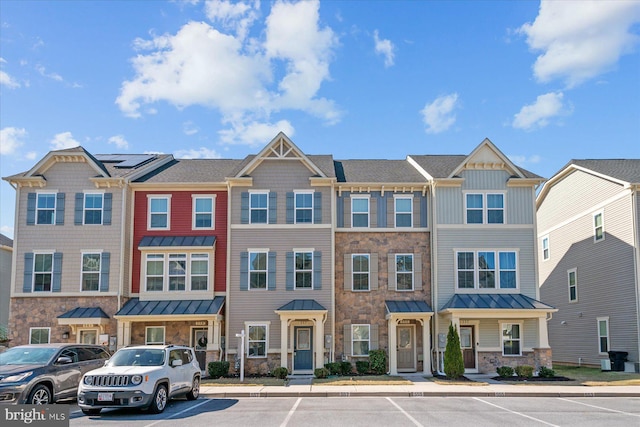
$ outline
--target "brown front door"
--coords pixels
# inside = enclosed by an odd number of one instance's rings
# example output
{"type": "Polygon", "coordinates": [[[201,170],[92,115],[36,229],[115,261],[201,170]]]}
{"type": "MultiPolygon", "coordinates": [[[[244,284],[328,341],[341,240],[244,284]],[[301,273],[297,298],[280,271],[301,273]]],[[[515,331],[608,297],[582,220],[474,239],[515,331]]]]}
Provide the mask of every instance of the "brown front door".
{"type": "Polygon", "coordinates": [[[460,343],[463,355],[464,365],[465,369],[476,369],[475,343],[474,332],[474,326],[460,326],[460,343]]]}

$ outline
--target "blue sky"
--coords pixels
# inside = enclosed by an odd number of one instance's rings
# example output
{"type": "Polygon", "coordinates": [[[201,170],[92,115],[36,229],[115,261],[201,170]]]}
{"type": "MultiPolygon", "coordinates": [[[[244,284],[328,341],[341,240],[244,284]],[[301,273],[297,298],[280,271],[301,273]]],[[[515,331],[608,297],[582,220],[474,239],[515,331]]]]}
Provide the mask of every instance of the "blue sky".
{"type": "MultiPolygon", "coordinates": [[[[301,1],[55,1],[1,0],[0,13],[0,176],[7,176],[29,169],[50,150],[81,145],[94,154],[163,152],[190,158],[241,158],[264,147],[281,129],[307,154],[333,154],[335,158],[404,158],[408,154],[467,154],[487,137],[518,165],[548,178],[573,158],[640,158],[640,2],[614,1],[301,1]]],[[[0,232],[13,238],[15,192],[4,180],[0,187],[0,232]]]]}

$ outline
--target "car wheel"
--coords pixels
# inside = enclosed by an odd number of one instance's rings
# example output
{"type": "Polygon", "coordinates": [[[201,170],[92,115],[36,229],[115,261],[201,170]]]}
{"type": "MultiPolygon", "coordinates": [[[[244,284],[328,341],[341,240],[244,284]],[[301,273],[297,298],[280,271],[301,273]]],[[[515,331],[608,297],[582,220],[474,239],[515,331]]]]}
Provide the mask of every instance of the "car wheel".
{"type": "Polygon", "coordinates": [[[100,414],[101,410],[101,408],[94,408],[90,409],[82,409],[82,412],[86,415],[96,415],[100,414]]]}
{"type": "Polygon", "coordinates": [[[150,412],[155,413],[161,413],[165,408],[167,404],[168,398],[167,387],[161,383],[156,389],[151,403],[149,408],[150,412]]]}
{"type": "Polygon", "coordinates": [[[198,398],[199,397],[200,387],[200,379],[197,375],[196,377],[194,377],[191,390],[188,392],[186,396],[188,400],[194,400],[198,398]]]}
{"type": "Polygon", "coordinates": [[[29,395],[27,402],[28,404],[39,405],[50,404],[52,400],[52,395],[50,389],[46,386],[42,384],[37,384],[34,388],[29,395]]]}

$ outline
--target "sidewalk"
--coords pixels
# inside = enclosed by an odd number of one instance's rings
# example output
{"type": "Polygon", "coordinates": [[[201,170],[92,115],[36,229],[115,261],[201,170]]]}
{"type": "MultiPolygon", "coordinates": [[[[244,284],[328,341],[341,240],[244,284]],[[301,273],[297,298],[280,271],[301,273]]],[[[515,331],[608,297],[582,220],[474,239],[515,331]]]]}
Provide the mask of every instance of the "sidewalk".
{"type": "Polygon", "coordinates": [[[539,397],[640,397],[640,386],[574,386],[550,385],[542,383],[516,384],[499,383],[488,378],[472,377],[478,381],[484,381],[489,384],[461,385],[440,384],[425,379],[420,376],[405,376],[412,383],[408,385],[357,385],[351,386],[311,385],[311,379],[291,380],[287,386],[220,386],[202,385],[200,391],[202,396],[221,398],[248,397],[381,397],[463,396],[490,397],[520,397],[524,396],[539,397]]]}

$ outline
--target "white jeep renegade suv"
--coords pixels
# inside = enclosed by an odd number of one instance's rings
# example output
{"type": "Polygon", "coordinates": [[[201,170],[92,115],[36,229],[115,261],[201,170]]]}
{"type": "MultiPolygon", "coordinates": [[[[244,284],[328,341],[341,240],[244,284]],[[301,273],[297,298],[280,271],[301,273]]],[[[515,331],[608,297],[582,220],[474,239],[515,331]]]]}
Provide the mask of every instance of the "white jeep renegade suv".
{"type": "Polygon", "coordinates": [[[83,376],[78,389],[77,402],[83,412],[89,415],[98,415],[102,408],[119,408],[132,407],[147,408],[154,413],[159,413],[164,410],[169,399],[178,396],[185,395],[190,400],[198,399],[199,393],[201,371],[192,348],[184,346],[168,345],[142,345],[121,348],[106,362],[104,367],[90,371],[83,376]]]}

